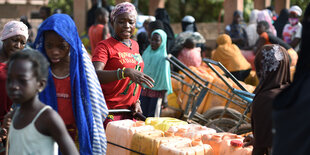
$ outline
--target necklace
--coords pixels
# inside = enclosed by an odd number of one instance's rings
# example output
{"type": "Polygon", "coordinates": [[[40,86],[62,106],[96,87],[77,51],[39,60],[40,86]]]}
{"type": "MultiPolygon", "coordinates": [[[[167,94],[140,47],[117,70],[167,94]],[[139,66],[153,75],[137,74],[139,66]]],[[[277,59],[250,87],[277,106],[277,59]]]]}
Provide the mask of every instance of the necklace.
{"type": "Polygon", "coordinates": [[[69,75],[70,77],[70,73],[66,74],[68,75],[62,76],[58,76],[53,73],[51,69],[51,73],[53,76],[54,77],[57,79],[64,79],[68,77],[69,75]]]}
{"type": "Polygon", "coordinates": [[[118,38],[116,35],[113,35],[113,39],[114,38],[122,43],[131,49],[132,45],[132,43],[130,39],[129,38],[129,43],[127,43],[123,41],[122,41],[119,39],[118,38]]]}

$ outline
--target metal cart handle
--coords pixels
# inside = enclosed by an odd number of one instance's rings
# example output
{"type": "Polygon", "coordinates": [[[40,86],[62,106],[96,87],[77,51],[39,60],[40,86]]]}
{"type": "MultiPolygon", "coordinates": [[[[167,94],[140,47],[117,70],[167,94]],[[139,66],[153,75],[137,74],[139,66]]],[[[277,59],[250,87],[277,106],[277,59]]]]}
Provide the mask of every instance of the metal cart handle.
{"type": "Polygon", "coordinates": [[[204,82],[208,82],[207,81],[203,79],[195,73],[193,72],[186,66],[176,58],[173,55],[169,54],[168,55],[166,58],[167,61],[168,59],[168,61],[179,69],[187,76],[196,83],[203,88],[207,87],[202,83],[199,81],[194,77],[185,70],[187,70],[195,76],[200,80],[204,82]]]}
{"type": "Polygon", "coordinates": [[[233,80],[234,83],[237,84],[240,89],[244,91],[247,91],[239,82],[224,66],[219,62],[209,59],[205,58],[203,58],[203,60],[219,77],[223,80],[226,85],[232,89],[233,89],[223,78],[212,65],[209,64],[212,64],[217,66],[222,70],[223,70],[226,75],[233,80]]]}
{"type": "MultiPolygon", "coordinates": [[[[128,113],[126,112],[130,113],[133,112],[131,110],[127,109],[109,109],[108,112],[111,113],[128,113]]],[[[137,118],[141,120],[144,121],[146,120],[146,117],[141,113],[137,113],[132,117],[137,118]]]]}

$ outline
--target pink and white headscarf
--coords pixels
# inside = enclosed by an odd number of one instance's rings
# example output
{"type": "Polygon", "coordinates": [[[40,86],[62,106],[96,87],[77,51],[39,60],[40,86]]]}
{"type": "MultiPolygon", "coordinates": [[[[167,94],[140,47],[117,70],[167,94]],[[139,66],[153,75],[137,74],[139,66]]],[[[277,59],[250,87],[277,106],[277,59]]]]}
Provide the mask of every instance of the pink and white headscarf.
{"type": "Polygon", "coordinates": [[[259,11],[257,19],[257,22],[264,21],[265,21],[269,24],[269,28],[272,33],[276,36],[277,35],[276,30],[273,25],[272,23],[272,19],[268,11],[269,10],[264,9],[266,10],[263,10],[259,11]]]}
{"type": "Polygon", "coordinates": [[[23,22],[17,21],[11,21],[7,23],[4,26],[3,30],[2,30],[0,38],[1,40],[2,41],[6,39],[17,35],[21,35],[25,37],[26,39],[27,40],[29,36],[28,32],[28,28],[23,22]]]}
{"type": "Polygon", "coordinates": [[[124,3],[120,3],[116,5],[114,9],[113,9],[111,13],[111,18],[113,22],[118,15],[128,12],[126,13],[133,14],[135,16],[135,20],[137,16],[137,12],[134,5],[132,3],[126,2],[122,2],[124,3]]]}

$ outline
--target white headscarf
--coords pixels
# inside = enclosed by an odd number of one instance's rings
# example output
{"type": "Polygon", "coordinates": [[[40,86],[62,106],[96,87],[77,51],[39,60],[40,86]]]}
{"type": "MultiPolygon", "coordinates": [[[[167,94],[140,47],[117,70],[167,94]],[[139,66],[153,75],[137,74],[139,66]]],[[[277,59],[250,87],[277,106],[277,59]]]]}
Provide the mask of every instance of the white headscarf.
{"type": "Polygon", "coordinates": [[[26,39],[27,40],[29,36],[28,32],[28,28],[23,22],[17,21],[11,21],[5,24],[1,34],[1,38],[0,36],[1,41],[2,41],[6,39],[17,35],[21,35],[25,37],[26,39]]]}

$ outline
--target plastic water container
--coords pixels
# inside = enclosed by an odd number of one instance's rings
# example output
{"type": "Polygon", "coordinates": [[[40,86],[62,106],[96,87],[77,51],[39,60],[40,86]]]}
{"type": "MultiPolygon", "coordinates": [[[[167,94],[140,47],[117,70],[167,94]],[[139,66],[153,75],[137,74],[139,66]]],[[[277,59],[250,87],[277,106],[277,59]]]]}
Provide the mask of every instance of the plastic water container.
{"type": "MultiPolygon", "coordinates": [[[[152,130],[154,131],[141,132],[134,134],[131,145],[131,149],[135,150],[144,154],[151,155],[157,155],[158,153],[159,146],[162,144],[170,143],[174,143],[179,141],[183,141],[187,138],[176,137],[172,135],[168,136],[169,137],[164,137],[164,133],[160,130],[152,130]]],[[[132,155],[136,154],[137,153],[131,152],[132,155]]],[[[170,132],[165,132],[168,133],[170,132]]]]}
{"type": "MultiPolygon", "coordinates": [[[[224,106],[227,102],[229,100],[225,99],[230,97],[228,93],[231,92],[231,91],[227,85],[218,77],[216,77],[213,81],[211,86],[210,89],[224,96],[225,98],[222,97],[216,94],[210,93],[207,94],[205,98],[207,98],[202,102],[206,102],[203,104],[205,105],[202,112],[203,113],[207,111],[209,109],[216,106],[224,106]]],[[[222,78],[225,78],[227,82],[231,85],[233,85],[233,83],[225,77],[222,78]]]]}
{"type": "Polygon", "coordinates": [[[243,138],[239,139],[238,138],[236,139],[231,139],[223,140],[223,142],[221,144],[220,155],[251,155],[252,153],[253,148],[252,146],[243,148],[243,138]]]}
{"type": "Polygon", "coordinates": [[[163,131],[167,131],[171,126],[176,126],[189,124],[186,122],[175,118],[167,117],[149,117],[145,120],[145,124],[154,126],[155,129],[158,129],[163,131]]]}
{"type": "Polygon", "coordinates": [[[193,141],[189,139],[183,139],[185,140],[181,140],[171,143],[169,143],[161,144],[159,148],[158,153],[160,155],[182,155],[180,154],[189,155],[211,155],[213,154],[213,150],[211,146],[206,144],[201,144],[203,143],[199,140],[195,140],[193,141]]]}
{"type": "Polygon", "coordinates": [[[203,135],[208,135],[216,133],[216,130],[203,126],[196,124],[186,124],[188,125],[174,126],[170,127],[168,130],[168,131],[173,132],[175,136],[186,137],[192,139],[201,139],[203,135]]]}
{"type": "Polygon", "coordinates": [[[201,139],[204,145],[205,144],[209,144],[213,149],[214,153],[213,155],[220,155],[221,144],[223,140],[230,139],[237,136],[236,134],[228,133],[214,133],[216,134],[203,135],[201,139]]]}
{"type": "MultiPolygon", "coordinates": [[[[154,127],[149,125],[145,125],[145,123],[141,121],[135,122],[131,120],[118,120],[120,121],[116,121],[110,122],[107,126],[106,131],[107,141],[120,145],[127,148],[130,148],[133,135],[138,132],[155,130],[154,129],[154,127]]],[[[130,152],[124,149],[117,146],[111,145],[113,144],[108,144],[107,147],[107,155],[113,155],[117,154],[128,155],[130,154],[130,152]]]]}

